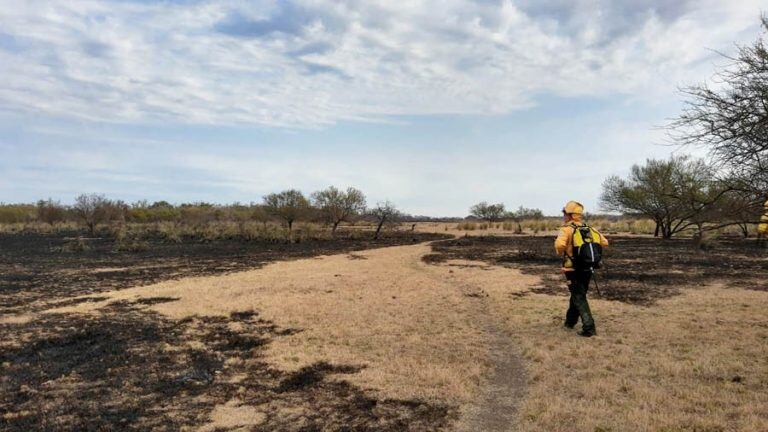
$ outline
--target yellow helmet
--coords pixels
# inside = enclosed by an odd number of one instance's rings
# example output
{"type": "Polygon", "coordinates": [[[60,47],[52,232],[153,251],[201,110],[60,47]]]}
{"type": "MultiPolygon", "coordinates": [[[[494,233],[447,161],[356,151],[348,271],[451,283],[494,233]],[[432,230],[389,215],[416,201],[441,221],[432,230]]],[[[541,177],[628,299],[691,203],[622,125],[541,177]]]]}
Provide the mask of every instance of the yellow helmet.
{"type": "Polygon", "coordinates": [[[565,206],[562,211],[567,214],[583,214],[584,210],[584,206],[580,203],[575,201],[569,201],[565,206]]]}

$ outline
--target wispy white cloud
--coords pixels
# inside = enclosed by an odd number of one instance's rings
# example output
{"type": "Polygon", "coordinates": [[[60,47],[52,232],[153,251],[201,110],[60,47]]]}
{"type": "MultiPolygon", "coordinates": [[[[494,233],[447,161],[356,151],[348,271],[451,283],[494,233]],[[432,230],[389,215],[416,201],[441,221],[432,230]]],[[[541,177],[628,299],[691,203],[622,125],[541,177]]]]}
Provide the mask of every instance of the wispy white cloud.
{"type": "Polygon", "coordinates": [[[120,123],[155,123],[167,121],[208,124],[252,124],[287,127],[319,127],[345,120],[379,121],[393,115],[457,114],[501,114],[532,105],[539,94],[566,96],[626,94],[649,98],[668,93],[677,84],[699,80],[710,72],[712,53],[700,48],[727,49],[735,38],[754,37],[760,4],[754,0],[678,2],[644,0],[620,3],[606,0],[492,1],[337,2],[332,0],[149,2],[70,0],[66,2],[2,0],[0,7],[0,109],[120,123]]]}
{"type": "Polygon", "coordinates": [[[471,204],[483,200],[538,207],[556,213],[564,199],[578,199],[595,209],[602,179],[648,157],[664,157],[675,148],[653,145],[664,142],[664,131],[655,128],[680,109],[676,86],[706,79],[721,61],[713,50],[733,52],[733,42],[750,42],[757,36],[760,4],[752,0],[644,0],[386,1],[276,0],[170,0],[159,2],[118,0],[0,1],[0,201],[28,201],[49,196],[67,201],[82,192],[96,191],[119,199],[166,199],[174,201],[258,201],[263,194],[294,186],[308,193],[328,185],[361,187],[372,201],[390,198],[408,212],[438,215],[463,215],[471,204]],[[577,176],[573,174],[574,157],[589,154],[590,168],[577,176]]]}

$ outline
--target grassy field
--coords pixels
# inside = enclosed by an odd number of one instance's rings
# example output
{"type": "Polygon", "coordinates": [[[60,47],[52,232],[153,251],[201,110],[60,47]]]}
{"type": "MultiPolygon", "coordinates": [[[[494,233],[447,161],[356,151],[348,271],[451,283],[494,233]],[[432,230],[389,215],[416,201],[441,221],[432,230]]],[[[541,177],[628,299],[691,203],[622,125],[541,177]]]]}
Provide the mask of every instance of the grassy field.
{"type": "Polygon", "coordinates": [[[458,230],[456,224],[417,224],[416,235],[406,231],[375,242],[354,236],[287,244],[225,240],[193,244],[159,242],[140,252],[114,250],[105,240],[82,252],[60,248],[67,240],[54,234],[7,234],[1,237],[3,268],[0,371],[0,429],[7,430],[247,430],[270,431],[402,430],[753,431],[768,430],[768,317],[768,255],[749,241],[723,239],[710,251],[693,249],[688,239],[667,241],[632,235],[615,237],[600,280],[603,297],[590,299],[600,335],[586,340],[561,327],[568,300],[548,234],[517,235],[507,230],[458,230]],[[459,235],[442,240],[436,234],[459,235]]]}
{"type": "Polygon", "coordinates": [[[450,265],[452,260],[472,257],[496,269],[512,267],[540,277],[537,282],[518,292],[496,282],[499,278],[491,272],[468,266],[458,273],[465,282],[482,286],[495,315],[522,349],[528,376],[528,388],[522,404],[516,430],[645,431],[759,431],[768,429],[768,366],[763,359],[768,358],[768,320],[760,311],[768,305],[768,260],[765,252],[739,242],[723,243],[717,252],[694,251],[686,240],[668,241],[632,237],[616,238],[601,277],[603,297],[591,297],[592,309],[597,321],[599,336],[585,341],[562,327],[567,298],[559,278],[547,267],[550,238],[467,238],[436,243],[436,254],[425,257],[429,261],[450,265]]]}

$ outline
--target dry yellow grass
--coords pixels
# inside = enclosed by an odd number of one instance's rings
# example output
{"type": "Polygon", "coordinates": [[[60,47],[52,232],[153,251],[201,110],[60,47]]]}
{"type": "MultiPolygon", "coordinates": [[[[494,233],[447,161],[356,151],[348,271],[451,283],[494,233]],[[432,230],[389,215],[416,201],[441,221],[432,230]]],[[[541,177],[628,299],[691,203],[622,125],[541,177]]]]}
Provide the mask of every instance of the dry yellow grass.
{"type": "Polygon", "coordinates": [[[344,377],[354,383],[377,392],[385,397],[408,399],[419,398],[459,405],[472,400],[487,366],[485,359],[487,348],[476,304],[467,300],[448,278],[435,278],[435,268],[421,262],[421,256],[430,252],[428,244],[357,252],[353,255],[339,255],[271,264],[262,269],[224,276],[193,278],[113,292],[108,300],[52,310],[58,312],[84,312],[114,300],[156,296],[177,297],[178,301],[154,305],[152,309],[176,319],[197,315],[226,315],[233,311],[255,310],[265,319],[272,321],[281,327],[301,329],[299,333],[278,339],[269,345],[268,360],[280,368],[294,370],[318,361],[366,366],[360,373],[344,377]]]}
{"type": "MultiPolygon", "coordinates": [[[[467,236],[510,236],[517,235],[514,230],[504,229],[503,223],[485,224],[477,223],[477,229],[471,230],[460,229],[460,224],[455,222],[420,222],[416,224],[415,231],[418,232],[446,234],[453,235],[458,237],[467,236]],[[482,225],[486,227],[481,229],[482,225]]],[[[556,234],[556,228],[552,228],[548,230],[535,232],[528,227],[524,227],[524,233],[528,235],[536,234],[540,236],[556,234]]],[[[549,224],[553,227],[557,227],[557,224],[549,224]]]]}
{"type": "Polygon", "coordinates": [[[202,432],[213,432],[223,430],[248,431],[261,424],[266,420],[266,415],[257,408],[242,404],[242,402],[235,399],[216,407],[210,415],[211,419],[210,423],[204,426],[197,431],[202,432]]]}
{"type": "MultiPolygon", "coordinates": [[[[490,371],[488,360],[494,337],[486,332],[489,321],[519,345],[525,363],[528,386],[520,408],[518,425],[509,425],[509,430],[536,431],[768,431],[768,293],[716,286],[684,288],[682,294],[648,307],[591,299],[600,336],[586,340],[561,327],[568,298],[529,293],[539,279],[510,269],[469,262],[452,262],[438,266],[424,265],[419,258],[430,251],[426,244],[358,252],[355,257],[340,255],[271,264],[262,269],[218,277],[193,278],[113,292],[110,299],[163,296],[178,297],[179,301],[157,304],[152,308],[172,318],[227,313],[251,309],[280,326],[304,329],[269,345],[269,360],[281,368],[296,369],[316,361],[367,366],[360,372],[343,378],[387,397],[425,399],[472,407],[490,371]]],[[[84,303],[63,310],[85,312],[104,303],[84,303]]],[[[257,411],[237,407],[253,425],[260,418],[257,411]]],[[[217,415],[237,409],[221,406],[217,415]]]]}
{"type": "Polygon", "coordinates": [[[588,342],[569,340],[562,342],[556,326],[545,327],[546,318],[534,321],[524,346],[531,365],[533,380],[531,395],[523,409],[526,430],[539,430],[542,425],[574,424],[581,430],[593,430],[598,427],[608,430],[724,430],[768,431],[768,351],[765,309],[768,305],[766,293],[714,288],[692,290],[679,297],[664,301],[654,308],[623,307],[610,303],[599,302],[597,313],[602,322],[602,336],[588,342]],[[561,345],[553,356],[548,346],[556,343],[561,345]],[[586,401],[574,407],[573,400],[586,401]]]}
{"type": "Polygon", "coordinates": [[[536,294],[517,296],[488,273],[469,268],[460,273],[460,277],[485,288],[494,313],[520,345],[526,361],[529,379],[527,393],[520,410],[518,430],[525,431],[764,431],[768,429],[768,319],[764,312],[768,306],[768,293],[717,286],[691,287],[682,294],[648,307],[591,299],[592,308],[597,320],[599,336],[591,339],[581,338],[561,327],[568,298],[536,294]]]}

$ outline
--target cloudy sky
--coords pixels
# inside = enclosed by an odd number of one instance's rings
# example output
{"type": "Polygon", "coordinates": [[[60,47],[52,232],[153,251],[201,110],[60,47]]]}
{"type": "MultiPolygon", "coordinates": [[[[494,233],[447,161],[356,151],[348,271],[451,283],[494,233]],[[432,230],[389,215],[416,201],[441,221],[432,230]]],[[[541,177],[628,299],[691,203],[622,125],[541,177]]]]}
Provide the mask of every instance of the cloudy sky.
{"type": "Polygon", "coordinates": [[[464,215],[470,205],[482,200],[540,208],[554,215],[567,199],[579,199],[592,208],[597,204],[602,179],[648,157],[666,157],[671,151],[660,128],[681,109],[677,87],[709,79],[716,67],[726,64],[716,52],[734,53],[734,43],[749,43],[759,36],[760,1],[575,0],[377,1],[176,1],[0,0],[0,202],[18,202],[50,197],[70,203],[79,192],[96,192],[124,200],[258,202],[265,193],[293,187],[309,192],[329,185],[361,187],[372,202],[389,198],[407,212],[429,215],[464,215]]]}

